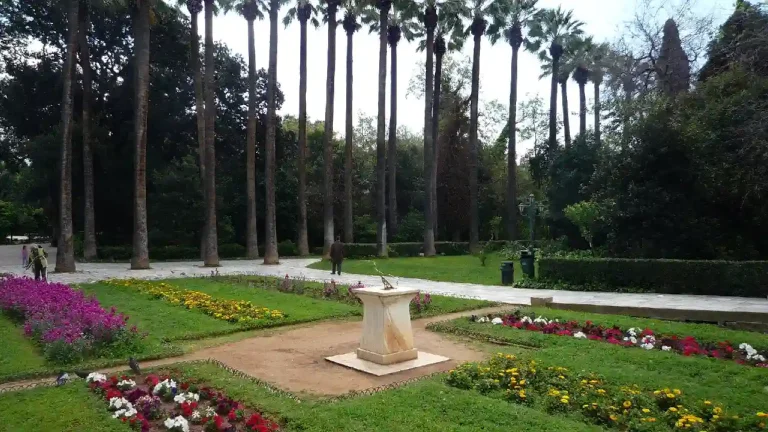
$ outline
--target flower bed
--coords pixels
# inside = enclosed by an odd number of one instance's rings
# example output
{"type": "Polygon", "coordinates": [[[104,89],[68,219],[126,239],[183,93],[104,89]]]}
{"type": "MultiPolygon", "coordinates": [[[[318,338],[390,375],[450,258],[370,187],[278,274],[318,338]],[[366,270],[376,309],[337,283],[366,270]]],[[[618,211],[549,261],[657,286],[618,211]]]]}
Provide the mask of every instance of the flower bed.
{"type": "Polygon", "coordinates": [[[637,347],[648,350],[658,350],[674,352],[686,356],[698,355],[731,360],[741,364],[763,367],[768,367],[766,360],[767,353],[758,351],[748,344],[744,343],[734,345],[728,341],[709,343],[700,342],[691,336],[667,335],[656,334],[652,329],[631,328],[627,330],[623,330],[617,326],[607,327],[600,325],[595,325],[589,320],[583,325],[575,321],[561,322],[540,316],[527,316],[517,313],[500,317],[470,317],[477,322],[490,322],[496,325],[502,325],[519,329],[563,336],[600,341],[628,347],[637,347]]]}
{"type": "Polygon", "coordinates": [[[105,283],[112,285],[132,288],[156,298],[163,299],[171,303],[200,311],[217,319],[246,325],[269,320],[281,320],[286,316],[280,311],[258,306],[248,301],[242,300],[235,300],[219,299],[202,292],[182,289],[164,282],[151,281],[131,279],[132,280],[110,280],[105,283]]]}
{"type": "Polygon", "coordinates": [[[563,367],[541,367],[534,361],[522,362],[512,355],[498,354],[486,363],[466,363],[449,372],[447,383],[454,387],[475,390],[484,394],[501,396],[512,402],[540,408],[550,413],[580,414],[585,421],[615,430],[645,432],[684,429],[694,431],[743,432],[765,430],[768,414],[761,412],[754,413],[728,412],[717,402],[706,400],[689,400],[681,390],[668,388],[649,390],[634,386],[618,386],[612,385],[599,376],[585,372],[574,373],[563,367]]]}
{"type": "Polygon", "coordinates": [[[123,376],[108,376],[98,373],[91,373],[85,380],[91,390],[103,396],[114,418],[130,425],[132,429],[144,432],[153,431],[196,432],[200,431],[211,432],[223,431],[234,432],[254,431],[259,432],[271,432],[280,430],[278,424],[266,418],[260,413],[245,407],[225,394],[208,387],[200,387],[195,384],[176,380],[167,375],[150,375],[133,377],[123,376]]]}
{"type": "Polygon", "coordinates": [[[54,362],[65,363],[81,360],[87,356],[94,355],[108,346],[129,351],[135,347],[141,337],[135,326],[127,328],[128,317],[121,314],[117,314],[115,308],[105,311],[94,298],[87,298],[82,292],[63,284],[40,281],[22,277],[0,277],[0,309],[16,319],[23,320],[25,334],[39,342],[43,347],[46,358],[54,362]]]}

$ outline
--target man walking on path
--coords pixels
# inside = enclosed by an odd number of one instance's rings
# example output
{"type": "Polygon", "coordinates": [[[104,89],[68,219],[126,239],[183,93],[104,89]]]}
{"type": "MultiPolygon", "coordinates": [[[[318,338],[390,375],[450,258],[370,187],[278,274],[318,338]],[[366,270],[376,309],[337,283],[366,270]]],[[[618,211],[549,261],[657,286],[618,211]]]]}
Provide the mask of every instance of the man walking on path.
{"type": "Polygon", "coordinates": [[[338,270],[338,275],[341,275],[341,267],[343,259],[343,254],[344,244],[340,241],[340,237],[336,236],[336,240],[332,245],[330,250],[330,254],[332,265],[332,274],[336,274],[338,270]]]}
{"type": "Polygon", "coordinates": [[[47,281],[47,257],[48,255],[41,245],[37,245],[37,247],[31,248],[31,253],[26,268],[33,267],[34,274],[35,276],[35,280],[39,280],[42,278],[43,281],[47,281]]]}

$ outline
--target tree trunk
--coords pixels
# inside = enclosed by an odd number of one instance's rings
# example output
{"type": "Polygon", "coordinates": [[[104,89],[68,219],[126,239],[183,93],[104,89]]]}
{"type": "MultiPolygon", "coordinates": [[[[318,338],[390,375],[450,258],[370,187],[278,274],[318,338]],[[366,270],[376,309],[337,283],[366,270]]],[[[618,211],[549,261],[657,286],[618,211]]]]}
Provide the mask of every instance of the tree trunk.
{"type": "Polygon", "coordinates": [[[323,255],[324,259],[330,259],[330,248],[334,241],[334,195],[333,178],[334,174],[333,151],[333,125],[335,82],[336,44],[336,31],[337,25],[335,4],[330,4],[328,8],[328,37],[326,91],[326,101],[323,142],[324,154],[323,162],[324,166],[324,240],[323,255]]]}
{"type": "Polygon", "coordinates": [[[435,67],[434,82],[433,105],[432,132],[432,140],[433,154],[430,175],[430,181],[432,189],[431,202],[432,217],[435,237],[438,231],[438,224],[437,185],[437,175],[439,160],[440,145],[439,144],[439,116],[441,89],[442,70],[443,54],[439,52],[435,54],[435,67]]]}
{"type": "Polygon", "coordinates": [[[433,128],[432,124],[433,120],[433,61],[434,39],[434,28],[427,27],[426,51],[425,82],[425,115],[424,138],[424,167],[425,189],[424,209],[425,217],[424,245],[423,247],[425,256],[436,256],[435,246],[434,229],[435,225],[433,211],[433,199],[434,189],[432,183],[432,173],[434,162],[433,128]]]}
{"type": "Polygon", "coordinates": [[[131,262],[131,269],[149,269],[148,245],[146,191],[146,165],[147,123],[149,95],[150,29],[150,5],[147,0],[138,1],[134,25],[134,48],[136,60],[136,72],[135,76],[136,94],[135,114],[134,123],[135,131],[134,192],[134,217],[133,254],[131,262]]]}
{"type": "Polygon", "coordinates": [[[594,127],[595,141],[598,147],[601,145],[600,115],[601,110],[600,95],[600,90],[599,90],[601,82],[597,80],[594,84],[594,127]]]}
{"type": "MultiPolygon", "coordinates": [[[[557,139],[556,134],[557,130],[556,126],[557,96],[558,89],[557,88],[557,77],[559,73],[559,63],[557,58],[553,58],[551,85],[549,117],[549,152],[552,152],[557,146],[557,139]]],[[[564,117],[568,114],[564,113],[564,117]]]]}
{"type": "Polygon", "coordinates": [[[391,78],[390,91],[391,89],[390,104],[390,117],[388,143],[387,153],[388,177],[389,189],[388,187],[389,237],[393,238],[397,231],[398,221],[396,177],[397,157],[397,43],[390,43],[391,57],[391,65],[390,70],[391,78]]]}
{"type": "Polygon", "coordinates": [[[265,150],[265,178],[266,200],[265,243],[264,264],[279,264],[279,259],[277,247],[276,224],[275,193],[275,152],[276,130],[276,104],[277,66],[278,22],[278,16],[279,0],[270,0],[269,5],[270,30],[269,61],[267,95],[267,124],[265,150]]]}
{"type": "Polygon", "coordinates": [[[352,243],[354,239],[353,230],[354,223],[353,218],[352,175],[353,124],[353,37],[354,31],[347,31],[346,77],[346,119],[345,154],[345,169],[344,173],[345,183],[345,200],[344,204],[345,208],[344,239],[346,243],[352,243]]]}
{"type": "Polygon", "coordinates": [[[586,130],[586,111],[587,113],[586,105],[585,84],[587,83],[583,82],[578,82],[579,88],[580,109],[579,112],[579,119],[580,135],[585,138],[586,130]]]}
{"type": "Polygon", "coordinates": [[[79,13],[79,43],[83,85],[82,108],[83,169],[84,183],[84,258],[91,261],[97,257],[97,248],[95,222],[94,187],[93,158],[91,143],[91,113],[92,91],[92,74],[90,60],[90,51],[87,37],[89,30],[89,3],[81,1],[79,13]]]}
{"type": "Polygon", "coordinates": [[[565,145],[567,147],[569,147],[571,143],[570,122],[569,109],[569,104],[567,96],[567,79],[560,82],[562,99],[561,103],[562,107],[563,115],[563,126],[565,145]]]}
{"type": "Polygon", "coordinates": [[[380,44],[379,55],[378,90],[377,133],[377,163],[376,168],[377,176],[376,197],[377,219],[377,252],[380,257],[388,256],[386,224],[386,144],[385,140],[386,120],[385,104],[386,94],[387,27],[387,19],[389,6],[387,2],[387,9],[379,8],[379,40],[380,44]]]}
{"type": "Polygon", "coordinates": [[[473,63],[472,72],[472,84],[470,116],[470,158],[469,165],[470,203],[470,235],[469,248],[472,253],[479,251],[478,189],[478,108],[479,86],[480,54],[482,32],[475,32],[474,37],[473,63]]]}
{"type": "Polygon", "coordinates": [[[508,129],[507,182],[507,231],[509,240],[517,240],[517,225],[518,205],[517,201],[516,150],[516,119],[518,58],[519,46],[512,48],[510,93],[508,129]]]}
{"type": "Polygon", "coordinates": [[[307,224],[306,181],[306,166],[307,144],[306,122],[307,120],[306,110],[307,78],[307,20],[300,18],[300,70],[298,142],[299,147],[298,154],[298,167],[299,183],[298,188],[299,222],[298,247],[300,256],[305,256],[309,255],[307,224]]]}
{"type": "Polygon", "coordinates": [[[74,60],[77,45],[79,0],[69,0],[67,13],[68,25],[67,48],[63,72],[62,128],[62,140],[60,168],[60,203],[59,220],[60,228],[55,270],[57,272],[75,272],[75,267],[72,210],[72,192],[71,188],[72,174],[72,134],[73,100],[72,96],[74,60]]]}
{"type": "Polygon", "coordinates": [[[205,96],[205,110],[206,174],[206,191],[205,195],[207,235],[205,259],[203,264],[207,267],[214,267],[219,265],[217,238],[215,167],[215,146],[214,123],[216,112],[215,102],[214,57],[213,35],[212,33],[214,0],[205,0],[205,86],[204,90],[205,96]]]}
{"type": "Polygon", "coordinates": [[[246,253],[248,259],[255,259],[259,257],[258,244],[257,219],[256,196],[256,137],[257,117],[256,108],[256,87],[257,83],[256,72],[254,20],[247,20],[249,73],[248,71],[249,87],[246,160],[247,166],[246,172],[247,182],[247,222],[246,245],[246,253]]]}
{"type": "MultiPolygon", "coordinates": [[[[191,46],[190,59],[190,66],[193,72],[197,132],[200,180],[201,189],[203,197],[203,202],[206,202],[205,197],[205,178],[206,180],[205,165],[206,154],[205,147],[205,116],[204,99],[202,77],[199,54],[200,50],[199,45],[199,38],[198,21],[199,13],[190,11],[191,19],[191,30],[190,41],[191,46]]],[[[207,224],[205,211],[204,209],[203,222],[203,227],[200,238],[200,253],[201,261],[205,259],[207,224]]]]}

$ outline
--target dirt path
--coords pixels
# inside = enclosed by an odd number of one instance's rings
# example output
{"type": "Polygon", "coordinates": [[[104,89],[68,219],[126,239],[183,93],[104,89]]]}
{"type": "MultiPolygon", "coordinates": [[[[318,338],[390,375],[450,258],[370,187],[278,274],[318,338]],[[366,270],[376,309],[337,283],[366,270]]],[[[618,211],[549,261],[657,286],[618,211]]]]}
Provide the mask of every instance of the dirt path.
{"type": "MultiPolygon", "coordinates": [[[[412,322],[416,346],[419,350],[448,357],[451,361],[380,377],[370,375],[328,362],[325,357],[354,351],[358,346],[363,322],[322,322],[315,325],[292,328],[200,350],[183,356],[142,363],[143,369],[187,361],[212,358],[230,367],[291,392],[319,395],[338,395],[393,383],[451,369],[461,362],[482,360],[486,353],[424,329],[428,323],[477,314],[488,314],[510,309],[511,305],[421,319],[412,322]]],[[[0,384],[0,392],[11,387],[51,383],[53,377],[0,384]]],[[[121,371],[127,367],[117,367],[100,370],[106,373],[121,371]]]]}

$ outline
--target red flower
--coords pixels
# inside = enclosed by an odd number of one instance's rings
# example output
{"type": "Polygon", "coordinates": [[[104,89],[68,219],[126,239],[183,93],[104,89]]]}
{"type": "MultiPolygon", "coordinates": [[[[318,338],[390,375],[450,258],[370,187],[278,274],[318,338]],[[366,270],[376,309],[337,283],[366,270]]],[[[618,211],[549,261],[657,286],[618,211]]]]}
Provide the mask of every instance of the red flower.
{"type": "Polygon", "coordinates": [[[641,336],[645,336],[654,335],[654,332],[648,328],[646,328],[641,332],[641,336]]]}
{"type": "Polygon", "coordinates": [[[113,398],[120,398],[123,396],[121,391],[117,389],[110,389],[106,392],[105,397],[107,401],[111,400],[113,398]]]}
{"type": "Polygon", "coordinates": [[[184,382],[180,384],[180,388],[185,391],[187,391],[190,385],[188,383],[184,382]]]}
{"type": "Polygon", "coordinates": [[[116,385],[119,381],[118,377],[113,375],[113,376],[110,377],[109,380],[113,385],[116,385]]]}
{"type": "Polygon", "coordinates": [[[523,323],[519,321],[513,324],[513,328],[514,327],[518,329],[524,328],[523,327],[523,323]]]}
{"type": "Polygon", "coordinates": [[[589,320],[586,321],[586,326],[590,327],[593,326],[593,322],[589,320]]]}
{"type": "Polygon", "coordinates": [[[152,387],[156,386],[160,381],[159,377],[157,375],[151,374],[152,375],[148,375],[145,379],[145,383],[152,387]]]}
{"type": "Polygon", "coordinates": [[[224,421],[222,417],[217,414],[215,414],[214,417],[214,421],[217,428],[217,429],[221,430],[222,429],[223,421],[224,421]]]}

